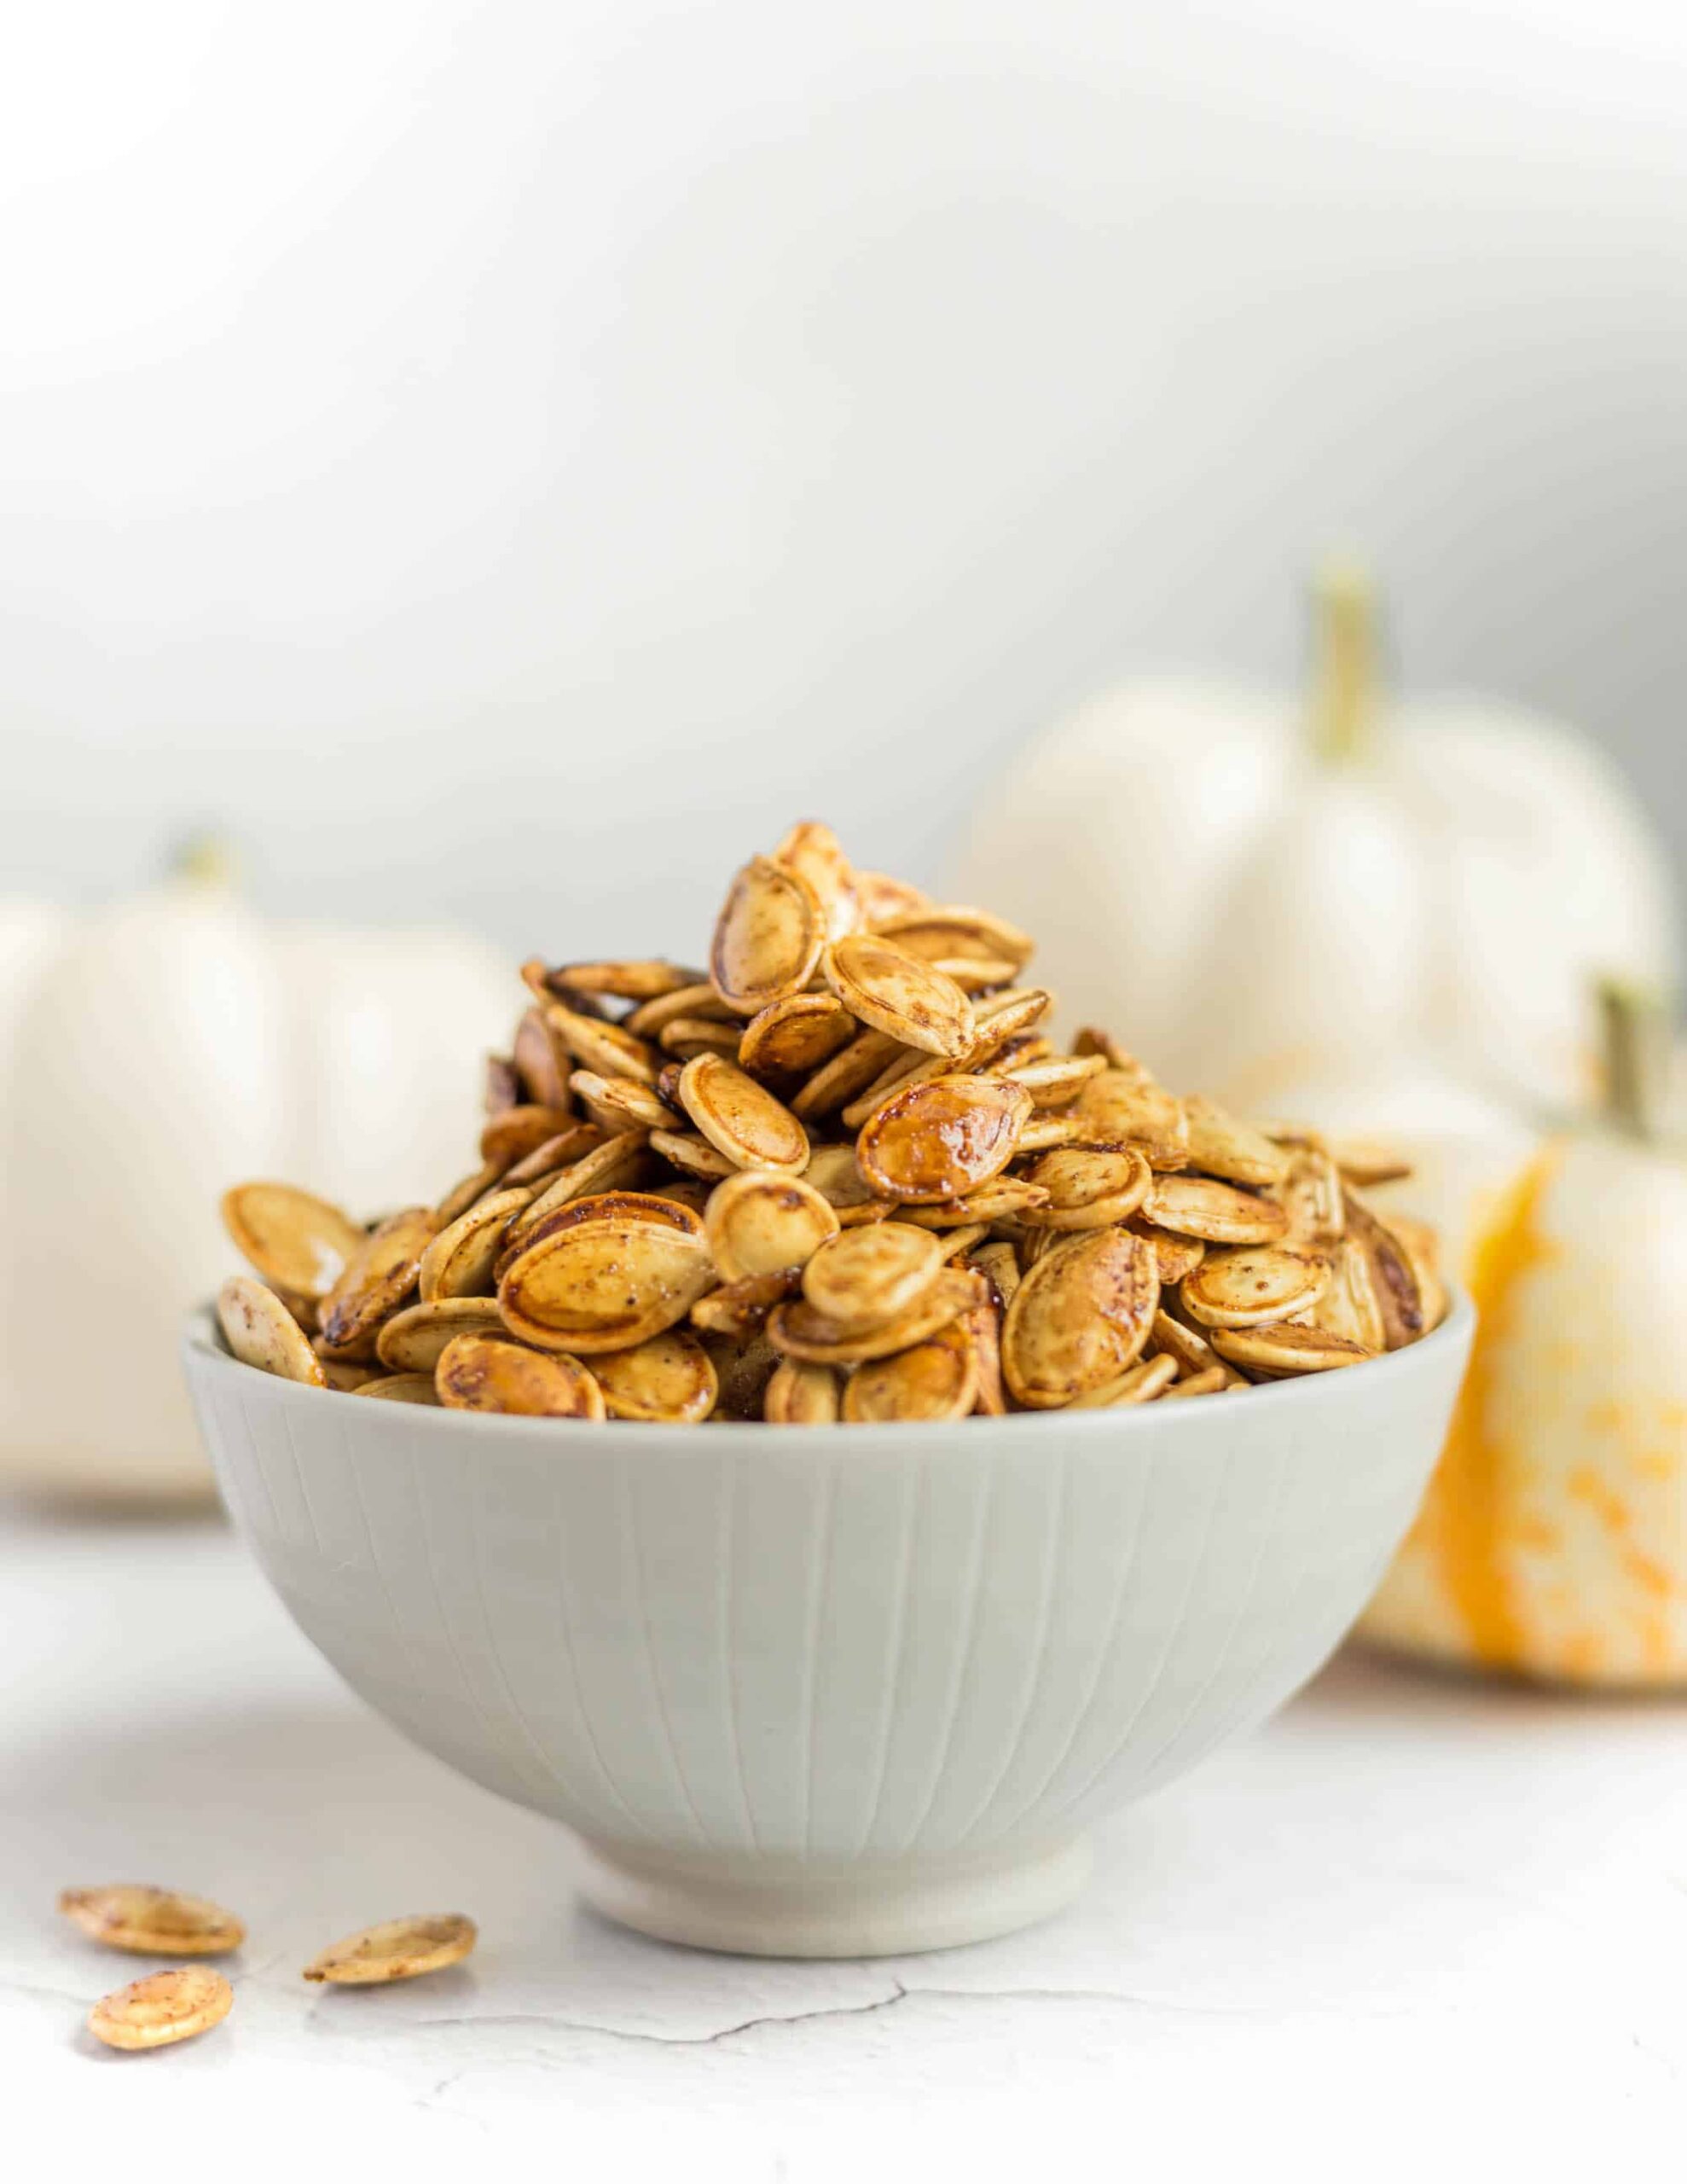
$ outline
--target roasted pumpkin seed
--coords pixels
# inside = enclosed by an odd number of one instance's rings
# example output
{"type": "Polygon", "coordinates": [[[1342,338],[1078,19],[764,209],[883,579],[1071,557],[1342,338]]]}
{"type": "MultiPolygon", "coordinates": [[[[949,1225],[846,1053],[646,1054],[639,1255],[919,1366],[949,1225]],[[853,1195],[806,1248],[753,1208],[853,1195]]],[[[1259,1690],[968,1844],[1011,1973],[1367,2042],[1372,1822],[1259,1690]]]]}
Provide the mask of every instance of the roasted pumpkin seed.
{"type": "Polygon", "coordinates": [[[702,1238],[645,1220],[623,1218],[585,1221],[545,1237],[523,1252],[503,1275],[497,1296],[505,1326],[518,1338],[542,1349],[588,1353],[629,1348],[681,1320],[716,1278],[702,1238]]]}
{"type": "Polygon", "coordinates": [[[891,1094],[862,1130],[856,1151],[861,1170],[878,1195],[917,1204],[960,1199],[1000,1174],[1014,1155],[1021,1130],[1032,1112],[1030,1097],[1023,1089],[996,1078],[947,1074],[891,1094]]]}
{"type": "Polygon", "coordinates": [[[1294,1317],[1314,1305],[1329,1284],[1330,1266],[1326,1259],[1269,1246],[1207,1253],[1201,1266],[1181,1283],[1180,1300],[1188,1315],[1205,1327],[1245,1327],[1294,1317]]]}
{"type": "Polygon", "coordinates": [[[1075,1397],[1066,1408],[1072,1409],[1128,1407],[1149,1403],[1162,1394],[1174,1382],[1178,1368],[1175,1360],[1163,1353],[1133,1363],[1120,1374],[1088,1392],[1075,1397]]]}
{"type": "Polygon", "coordinates": [[[716,1270],[728,1283],[803,1265],[827,1239],[839,1234],[838,1214],[821,1194],[796,1176],[755,1169],[744,1170],[721,1182],[711,1195],[704,1216],[705,1232],[716,1270]]]}
{"type": "Polygon", "coordinates": [[[1277,1378],[1329,1370],[1363,1362],[1371,1354],[1357,1344],[1316,1327],[1281,1322],[1246,1328],[1215,1328],[1213,1343],[1220,1356],[1255,1378],[1277,1378]]]}
{"type": "Polygon", "coordinates": [[[261,1276],[281,1290],[318,1300],[327,1296],[364,1242],[365,1234],[336,1205],[285,1183],[258,1182],[240,1185],[225,1193],[221,1202],[222,1218],[234,1242],[261,1276]]]}
{"type": "Polygon", "coordinates": [[[860,1027],[833,995],[805,993],[789,996],[764,1008],[744,1026],[736,1054],[740,1065],[759,1078],[775,1080],[810,1075],[853,1040],[860,1027]]]}
{"type": "Polygon", "coordinates": [[[206,2031],[227,2016],[234,2002],[233,1989],[222,1975],[205,1966],[193,1966],[156,1972],[101,1998],[93,2007],[87,2020],[89,2030],[107,2047],[136,2052],[174,2044],[206,2031]]]}
{"type": "Polygon", "coordinates": [[[912,1346],[986,1299],[983,1279],[967,1269],[940,1266],[934,1280],[907,1311],[867,1332],[852,1331],[817,1310],[804,1296],[775,1306],[767,1322],[768,1339],[780,1353],[809,1362],[844,1365],[868,1362],[912,1346]]]}
{"type": "Polygon", "coordinates": [[[848,1336],[881,1326],[908,1310],[939,1276],[945,1256],[935,1234],[895,1221],[844,1231],[820,1246],[808,1259],[802,1270],[802,1291],[810,1305],[848,1336]]]}
{"type": "Polygon", "coordinates": [[[612,1418],[666,1423],[693,1423],[707,1417],[716,1401],[717,1384],[716,1371],[702,1343],[682,1328],[672,1327],[629,1349],[594,1355],[591,1369],[612,1418]]]}
{"type": "Polygon", "coordinates": [[[440,1404],[448,1409],[519,1415],[601,1420],[606,1414],[606,1401],[593,1373],[566,1352],[537,1350],[501,1333],[478,1329],[459,1333],[443,1345],[434,1368],[434,1383],[440,1404]]]}
{"type": "Polygon", "coordinates": [[[1075,1148],[1056,1149],[1043,1155],[1030,1169],[1026,1180],[1047,1194],[1045,1203],[1023,1208],[1018,1217],[1028,1224],[1060,1230],[1094,1229],[1116,1225],[1137,1211],[1151,1188],[1153,1175],[1143,1153],[1133,1147],[1117,1153],[1094,1152],[1075,1148]]]}
{"type": "Polygon", "coordinates": [[[217,1317],[231,1354],[241,1362],[281,1378],[320,1387],[327,1385],[323,1365],[295,1319],[275,1292],[248,1275],[235,1275],[224,1281],[217,1298],[217,1317]]]}
{"type": "Polygon", "coordinates": [[[1210,1243],[1233,1244],[1272,1241],[1284,1236],[1288,1222],[1279,1205],[1208,1177],[1165,1174],[1157,1177],[1142,1206],[1143,1215],[1153,1225],[1210,1243]]]}
{"type": "Polygon", "coordinates": [[[525,1189],[510,1189],[496,1193],[471,1207],[431,1239],[418,1263],[419,1295],[424,1303],[450,1298],[468,1298],[490,1293],[496,1259],[510,1222],[530,1204],[532,1194],[525,1189]]]}
{"type": "Polygon", "coordinates": [[[360,1361],[372,1352],[380,1323],[398,1309],[418,1283],[421,1256],[438,1229],[438,1217],[430,1207],[412,1207],[390,1216],[368,1234],[322,1304],[320,1343],[325,1354],[360,1361]]]}
{"type": "Polygon", "coordinates": [[[93,1941],[128,1953],[188,1956],[220,1955],[238,1949],[246,1936],[241,1920],[209,1900],[148,1885],[118,1884],[98,1887],[64,1890],[58,1899],[59,1910],[93,1941]]]}
{"type": "Polygon", "coordinates": [[[859,902],[853,873],[831,828],[821,822],[808,821],[793,826],[774,851],[774,862],[805,879],[821,909],[826,940],[833,941],[853,931],[859,921],[859,902]]]}
{"type": "Polygon", "coordinates": [[[809,1426],[836,1423],[840,1414],[841,1399],[838,1377],[830,1368],[804,1363],[794,1359],[781,1359],[768,1380],[763,1398],[763,1415],[768,1422],[779,1425],[809,1426]]]}
{"type": "Polygon", "coordinates": [[[463,1960],[474,1948],[478,1936],[474,1922],[460,1913],[398,1919],[376,1925],[332,1944],[303,1969],[305,1980],[343,1984],[385,1984],[429,1973],[463,1960]]]}
{"type": "Polygon", "coordinates": [[[844,1391],[843,1414],[845,1421],[862,1424],[944,1420],[965,1417],[971,1410],[978,1391],[978,1360],[974,1343],[964,1321],[958,1321],[894,1356],[860,1365],[849,1379],[844,1391]]]}
{"type": "Polygon", "coordinates": [[[1140,1238],[1115,1228],[1064,1240],[1045,1253],[1025,1275],[1008,1311],[1002,1339],[1003,1370],[1013,1398],[1027,1409],[1055,1409],[1117,1378],[1142,1353],[1153,1324],[1161,1292],[1152,1251],[1140,1238]]]}
{"type": "Polygon", "coordinates": [[[711,979],[719,997],[742,1017],[753,1017],[772,1002],[803,990],[817,967],[826,939],[826,914],[803,874],[766,857],[756,857],[742,868],[733,881],[716,927],[709,962],[711,979]]]}
{"type": "Polygon", "coordinates": [[[445,1347],[456,1336],[468,1333],[484,1333],[501,1329],[496,1299],[488,1296],[440,1298],[407,1307],[385,1322],[377,1339],[376,1351],[380,1363],[394,1374],[426,1374],[433,1372],[445,1347]]]}
{"type": "Polygon", "coordinates": [[[687,1064],[680,1080],[680,1100],[699,1132],[734,1167],[773,1169],[798,1173],[808,1165],[811,1150],[805,1130],[791,1111],[735,1063],[713,1054],[701,1054],[687,1064]]]}

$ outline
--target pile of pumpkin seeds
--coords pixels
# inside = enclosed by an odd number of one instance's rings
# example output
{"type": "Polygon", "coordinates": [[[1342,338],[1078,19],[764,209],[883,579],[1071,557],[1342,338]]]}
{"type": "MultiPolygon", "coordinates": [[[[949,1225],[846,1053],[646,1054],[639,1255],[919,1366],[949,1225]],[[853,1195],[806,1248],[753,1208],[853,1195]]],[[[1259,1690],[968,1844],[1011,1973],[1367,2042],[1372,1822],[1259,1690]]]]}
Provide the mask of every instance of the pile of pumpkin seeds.
{"type": "Polygon", "coordinates": [[[1206,1097],[1178,1097],[1105,1032],[1086,1028],[1064,1049],[1051,1034],[1055,996],[1025,978],[1034,944],[1005,921],[849,865],[828,827],[804,822],[733,877],[704,969],[659,959],[524,965],[528,998],[507,1054],[490,1059],[477,1165],[437,1201],[402,1208],[368,1225],[293,1185],[249,1182],[224,1196],[227,1228],[259,1278],[233,1277],[218,1298],[223,1333],[236,1357],[293,1380],[375,1399],[557,1418],[692,1422],[722,1417],[786,1425],[938,1420],[1198,1397],[1351,1364],[1420,1338],[1446,1310],[1431,1231],[1374,1210],[1363,1190],[1407,1171],[1385,1148],[1332,1145],[1309,1128],[1238,1120],[1206,1097]]]}

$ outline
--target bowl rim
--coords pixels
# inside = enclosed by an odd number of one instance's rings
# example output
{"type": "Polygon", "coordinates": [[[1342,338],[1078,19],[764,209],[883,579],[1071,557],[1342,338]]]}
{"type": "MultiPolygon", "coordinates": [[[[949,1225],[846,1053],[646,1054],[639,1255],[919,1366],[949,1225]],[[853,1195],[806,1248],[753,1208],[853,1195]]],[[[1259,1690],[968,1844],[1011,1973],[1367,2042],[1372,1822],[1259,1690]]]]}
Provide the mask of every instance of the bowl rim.
{"type": "MultiPolygon", "coordinates": [[[[1064,1430],[1096,1436],[1202,1430],[1202,1420],[1212,1420],[1209,1404],[1197,1401],[1081,1410],[1058,1409],[955,1420],[857,1422],[838,1420],[818,1436],[826,1449],[849,1445],[883,1446],[893,1432],[932,1441],[952,1440],[964,1425],[965,1446],[983,1450],[1028,1439],[1057,1420],[1064,1430]]],[[[402,1407],[405,1422],[428,1435],[489,1432],[572,1453],[602,1449],[601,1435],[613,1431],[616,1447],[698,1452],[720,1449],[719,1438],[693,1424],[560,1420],[410,1405],[402,1407]],[[624,1438],[629,1426],[638,1432],[635,1444],[624,1438]]],[[[1244,1414],[1231,1405],[1220,1406],[1223,1418],[1271,1416],[1286,1403],[1309,1403],[1313,1387],[1363,1387],[1381,1396],[1385,1380],[1417,1373],[1446,1350],[1466,1347],[1474,1333],[1478,1315],[1464,1286],[1446,1281],[1448,1309],[1440,1325],[1416,1343],[1344,1368],[1254,1385],[1244,1414]]],[[[192,1307],[184,1321],[181,1345],[217,1372],[237,1374],[248,1391],[254,1379],[264,1381],[268,1395],[286,1403],[313,1403],[331,1391],[264,1373],[235,1359],[224,1345],[212,1300],[192,1307]]],[[[766,1442],[768,1454],[811,1446],[799,1432],[768,1431],[759,1420],[726,1421],[766,1442]]]]}

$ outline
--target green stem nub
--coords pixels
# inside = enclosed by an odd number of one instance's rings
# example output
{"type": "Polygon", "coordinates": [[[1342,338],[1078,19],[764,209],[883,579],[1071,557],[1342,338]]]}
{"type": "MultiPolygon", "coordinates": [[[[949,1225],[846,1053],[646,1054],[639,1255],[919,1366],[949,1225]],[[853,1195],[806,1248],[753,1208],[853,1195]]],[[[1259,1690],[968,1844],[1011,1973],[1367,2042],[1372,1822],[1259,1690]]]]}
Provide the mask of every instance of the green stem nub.
{"type": "Polygon", "coordinates": [[[1309,725],[1313,747],[1325,764],[1350,766],[1365,761],[1372,744],[1378,694],[1376,593],[1369,573],[1355,561],[1330,560],[1316,572],[1313,582],[1313,664],[1309,725]]]}
{"type": "Polygon", "coordinates": [[[1613,1128],[1644,1142],[1655,1140],[1667,1101],[1673,1057],[1671,1015],[1661,992],[1638,981],[1611,977],[1600,980],[1597,990],[1603,1025],[1605,1114],[1613,1128]]]}

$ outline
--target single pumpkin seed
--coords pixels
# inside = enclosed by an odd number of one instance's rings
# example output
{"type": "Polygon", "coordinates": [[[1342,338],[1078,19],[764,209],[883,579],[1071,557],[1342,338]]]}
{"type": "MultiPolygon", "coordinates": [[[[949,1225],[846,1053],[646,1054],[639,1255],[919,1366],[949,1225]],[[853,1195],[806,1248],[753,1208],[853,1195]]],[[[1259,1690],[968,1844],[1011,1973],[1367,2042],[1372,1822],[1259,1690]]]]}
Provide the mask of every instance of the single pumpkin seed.
{"type": "Polygon", "coordinates": [[[1288,1224],[1282,1208],[1271,1200],[1253,1195],[1236,1187],[1204,1177],[1174,1175],[1159,1175],[1143,1205],[1142,1213],[1153,1225],[1210,1243],[1238,1244],[1275,1241],[1285,1234],[1288,1224]]]}
{"type": "Polygon", "coordinates": [[[370,1378],[352,1391],[356,1396],[429,1407],[441,1407],[432,1373],[409,1373],[370,1378]]]}
{"type": "Polygon", "coordinates": [[[715,1369],[702,1343],[682,1328],[672,1327],[629,1349],[594,1355],[592,1370],[610,1416],[618,1419],[664,1423],[693,1423],[709,1416],[719,1389],[715,1369]]]}
{"type": "Polygon", "coordinates": [[[973,907],[926,904],[890,918],[880,928],[913,952],[929,960],[952,957],[1005,959],[1017,973],[1035,951],[1031,938],[999,917],[973,907]]]}
{"type": "Polygon", "coordinates": [[[343,1938],[319,1954],[302,1972],[306,1980],[341,1984],[385,1984],[430,1973],[462,1960],[472,1951],[478,1937],[474,1922],[461,1914],[403,1918],[383,1922],[343,1938]]]}
{"type": "Polygon", "coordinates": [[[764,1391],[762,1415],[768,1423],[791,1426],[814,1426],[837,1423],[840,1414],[841,1400],[838,1375],[829,1368],[788,1358],[780,1360],[769,1377],[764,1391]]]}
{"type": "Polygon", "coordinates": [[[751,1018],[773,1002],[803,991],[819,961],[826,937],[826,912],[803,874],[763,857],[756,857],[735,875],[717,921],[710,950],[710,974],[718,996],[740,1016],[751,1018]]]}
{"type": "Polygon", "coordinates": [[[629,1348],[681,1320],[715,1279],[703,1238],[645,1219],[623,1217],[586,1220],[548,1235],[522,1252],[503,1275],[498,1290],[500,1310],[509,1332],[542,1349],[590,1353],[629,1348]]]}
{"type": "Polygon", "coordinates": [[[227,2016],[234,2002],[233,1989],[222,1975],[205,1966],[190,1966],[153,1972],[101,1998],[93,2007],[87,2020],[89,2030],[107,2047],[136,2052],[174,2044],[206,2031],[227,2016]]]}
{"type": "Polygon", "coordinates": [[[247,1275],[229,1276],[219,1291],[217,1307],[219,1322],[231,1354],[241,1362],[275,1376],[308,1385],[327,1385],[323,1365],[293,1315],[272,1290],[247,1275]]]}
{"type": "Polygon", "coordinates": [[[1151,1402],[1162,1394],[1175,1380],[1178,1370],[1176,1361],[1165,1354],[1138,1361],[1112,1380],[1075,1398],[1066,1408],[1074,1409],[1129,1407],[1151,1402]]]}
{"type": "Polygon", "coordinates": [[[525,1189],[512,1188],[496,1193],[475,1204],[434,1235],[422,1254],[418,1269],[419,1294],[424,1304],[443,1298],[469,1298],[489,1293],[493,1283],[495,1264],[512,1218],[529,1205],[533,1194],[525,1189]]]}
{"type": "Polygon", "coordinates": [[[768,1168],[799,1173],[808,1164],[811,1151],[805,1130],[792,1112],[739,1066],[717,1055],[702,1054],[687,1064],[680,1080],[680,1101],[700,1134],[736,1168],[768,1168]]]}
{"type": "Polygon", "coordinates": [[[92,1888],[67,1889],[59,1895],[58,1909],[87,1937],[104,1945],[129,1953],[188,1956],[220,1955],[237,1949],[245,1938],[245,1926],[236,1916],[209,1900],[149,1885],[117,1884],[92,1888]]]}
{"type": "Polygon", "coordinates": [[[808,1304],[849,1336],[878,1327],[908,1311],[938,1277],[945,1258],[936,1235],[926,1230],[895,1221],[843,1231],[814,1252],[802,1270],[802,1289],[808,1304]]]}
{"type": "Polygon", "coordinates": [[[809,1076],[852,1041],[860,1029],[855,1020],[832,995],[805,993],[788,996],[767,1006],[745,1025],[736,1054],[740,1065],[759,1078],[776,1080],[809,1076]]]}
{"type": "Polygon", "coordinates": [[[1337,1368],[1364,1362],[1370,1354],[1358,1344],[1316,1327],[1282,1322],[1244,1328],[1214,1328],[1213,1342],[1220,1356],[1256,1378],[1280,1378],[1337,1368]]]}
{"type": "Polygon", "coordinates": [[[893,1093],[862,1130],[856,1148],[861,1171],[878,1194],[899,1200],[927,1204],[963,1198],[1000,1173],[1015,1154],[1021,1130],[1033,1111],[1029,1095],[1018,1086],[990,1077],[949,1074],[893,1093]]]}
{"type": "Polygon", "coordinates": [[[318,1300],[328,1293],[364,1240],[364,1232],[333,1204],[285,1183],[255,1182],[235,1187],[223,1194],[220,1206],[224,1224],[238,1249],[263,1277],[281,1289],[318,1300]]]}
{"type": "Polygon", "coordinates": [[[821,909],[825,938],[831,943],[855,929],[861,914],[854,874],[831,828],[821,822],[807,821],[793,826],[774,851],[774,862],[805,879],[821,909]]]}
{"type": "Polygon", "coordinates": [[[983,1278],[967,1269],[940,1266],[933,1281],[905,1313],[867,1332],[854,1332],[816,1310],[806,1298],[794,1298],[775,1307],[767,1320],[767,1339],[779,1352],[808,1362],[844,1365],[868,1362],[913,1345],[985,1299],[983,1278]]]}
{"type": "Polygon", "coordinates": [[[429,1374],[434,1371],[442,1351],[455,1337],[466,1333],[484,1333],[501,1328],[496,1300],[490,1296],[458,1296],[421,1302],[401,1310],[383,1324],[377,1339],[376,1351],[380,1362],[394,1374],[429,1374]]]}
{"type": "Polygon", "coordinates": [[[1003,1369],[1014,1400],[1029,1409],[1056,1409],[1114,1380],[1138,1358],[1148,1340],[1159,1301],[1160,1286],[1151,1249],[1143,1240],[1117,1228],[1065,1239],[1045,1252],[1024,1276],[1007,1314],[1002,1340],[1003,1369]]]}
{"type": "Polygon", "coordinates": [[[681,1118],[649,1087],[629,1077],[606,1077],[595,1072],[580,1069],[574,1072],[573,1089],[593,1121],[601,1130],[614,1135],[634,1130],[668,1129],[677,1125],[681,1118]]]}
{"type": "Polygon", "coordinates": [[[978,1358],[969,1329],[959,1320],[894,1356],[861,1364],[850,1377],[844,1391],[843,1416],[847,1422],[860,1424],[948,1420],[970,1414],[978,1391],[978,1358]]]}
{"type": "Polygon", "coordinates": [[[432,1374],[440,1403],[447,1409],[508,1414],[601,1420],[606,1414],[606,1400],[592,1372],[566,1352],[537,1350],[482,1327],[457,1333],[442,1347],[432,1374]]]}
{"type": "Polygon", "coordinates": [[[971,1001],[954,981],[895,940],[868,933],[851,933],[827,950],[822,964],[826,980],[836,996],[855,1018],[903,1044],[954,1059],[968,1049],[977,1035],[971,1001]]]}
{"type": "Polygon", "coordinates": [[[431,1207],[412,1207],[387,1217],[368,1235],[322,1304],[320,1341],[325,1353],[362,1362],[371,1353],[380,1324],[398,1309],[418,1283],[420,1258],[438,1228],[438,1217],[431,1207]]]}
{"type": "Polygon", "coordinates": [[[900,1048],[900,1042],[881,1031],[866,1028],[820,1066],[791,1098],[791,1111],[805,1121],[835,1112],[870,1085],[900,1048]]]}
{"type": "Polygon", "coordinates": [[[803,1265],[824,1242],[839,1233],[838,1217],[821,1194],[796,1176],[755,1169],[744,1170],[721,1182],[711,1195],[704,1217],[704,1226],[715,1265],[724,1281],[730,1282],[803,1265]]]}
{"type": "Polygon", "coordinates": [[[1029,1225],[1072,1231],[1106,1228],[1126,1219],[1139,1209],[1152,1184],[1152,1172],[1144,1154],[1133,1147],[1117,1153],[1091,1152],[1075,1148],[1058,1148],[1042,1155],[1029,1170],[1025,1180],[1047,1194],[1045,1204],[1023,1208],[1018,1217],[1029,1225]]]}
{"type": "Polygon", "coordinates": [[[1328,1260],[1271,1246],[1209,1252],[1199,1268],[1184,1281],[1179,1294],[1187,1315],[1206,1327],[1246,1327],[1293,1317],[1314,1305],[1330,1282],[1328,1260]]]}
{"type": "Polygon", "coordinates": [[[1256,1188],[1284,1182],[1290,1172],[1290,1154],[1250,1125],[1238,1121],[1212,1101],[1197,1095],[1185,1098],[1183,1107],[1187,1124],[1190,1165],[1205,1174],[1256,1188]]]}

